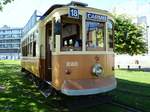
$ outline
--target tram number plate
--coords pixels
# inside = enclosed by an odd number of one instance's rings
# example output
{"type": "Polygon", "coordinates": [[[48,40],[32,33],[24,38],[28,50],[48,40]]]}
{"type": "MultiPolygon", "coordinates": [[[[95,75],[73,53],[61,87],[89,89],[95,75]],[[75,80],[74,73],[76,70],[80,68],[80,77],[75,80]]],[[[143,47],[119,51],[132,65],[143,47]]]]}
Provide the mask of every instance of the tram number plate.
{"type": "Polygon", "coordinates": [[[77,62],[66,62],[66,67],[75,67],[79,66],[79,63],[77,62]]]}
{"type": "Polygon", "coordinates": [[[69,15],[68,13],[69,17],[76,18],[78,19],[79,17],[79,10],[75,8],[70,7],[69,10],[69,15]]]}

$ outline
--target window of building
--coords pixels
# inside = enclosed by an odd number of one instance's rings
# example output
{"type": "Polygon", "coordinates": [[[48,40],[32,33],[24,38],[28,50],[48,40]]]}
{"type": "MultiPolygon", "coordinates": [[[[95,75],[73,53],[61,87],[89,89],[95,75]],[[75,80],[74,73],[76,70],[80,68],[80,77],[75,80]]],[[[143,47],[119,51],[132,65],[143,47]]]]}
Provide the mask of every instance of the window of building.
{"type": "Polygon", "coordinates": [[[99,49],[97,50],[104,50],[104,37],[105,23],[103,22],[87,21],[86,22],[86,26],[87,36],[86,47],[87,45],[87,50],[93,50],[97,48],[99,49]]]}

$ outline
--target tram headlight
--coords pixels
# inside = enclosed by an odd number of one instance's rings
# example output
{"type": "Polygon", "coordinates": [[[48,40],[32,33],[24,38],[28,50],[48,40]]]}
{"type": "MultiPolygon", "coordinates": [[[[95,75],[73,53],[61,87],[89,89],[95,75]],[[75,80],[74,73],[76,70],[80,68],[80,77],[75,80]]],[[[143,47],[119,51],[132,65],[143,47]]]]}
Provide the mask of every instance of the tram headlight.
{"type": "Polygon", "coordinates": [[[92,73],[97,76],[99,76],[103,73],[103,69],[101,65],[99,64],[95,64],[92,69],[92,73]]]}

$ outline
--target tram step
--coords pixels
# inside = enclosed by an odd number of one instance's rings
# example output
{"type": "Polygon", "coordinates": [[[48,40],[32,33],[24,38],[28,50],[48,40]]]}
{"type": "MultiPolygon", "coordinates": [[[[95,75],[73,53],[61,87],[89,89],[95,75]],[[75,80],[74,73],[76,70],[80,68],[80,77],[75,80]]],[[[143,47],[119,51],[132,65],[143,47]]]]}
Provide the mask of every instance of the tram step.
{"type": "Polygon", "coordinates": [[[52,89],[50,85],[44,81],[40,83],[38,89],[39,87],[39,89],[43,96],[44,95],[46,98],[51,95],[52,91],[52,89]]]}

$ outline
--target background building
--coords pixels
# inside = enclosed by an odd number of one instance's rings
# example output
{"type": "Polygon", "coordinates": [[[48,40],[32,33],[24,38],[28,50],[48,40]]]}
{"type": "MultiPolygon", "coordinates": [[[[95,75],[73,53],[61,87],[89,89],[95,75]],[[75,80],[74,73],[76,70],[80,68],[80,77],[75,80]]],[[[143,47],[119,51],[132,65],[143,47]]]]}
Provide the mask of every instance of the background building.
{"type": "Polygon", "coordinates": [[[0,30],[0,59],[19,59],[20,57],[20,43],[22,36],[22,28],[11,28],[5,25],[6,26],[1,27],[0,30]]]}
{"type": "MultiPolygon", "coordinates": [[[[143,37],[147,45],[148,45],[148,43],[149,39],[148,38],[148,28],[149,28],[147,20],[148,17],[146,16],[139,16],[141,17],[137,17],[137,24],[143,27],[143,37]]],[[[150,51],[150,50],[149,46],[148,47],[148,52],[149,50],[148,54],[150,51]]]]}

